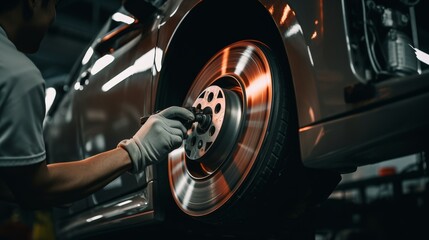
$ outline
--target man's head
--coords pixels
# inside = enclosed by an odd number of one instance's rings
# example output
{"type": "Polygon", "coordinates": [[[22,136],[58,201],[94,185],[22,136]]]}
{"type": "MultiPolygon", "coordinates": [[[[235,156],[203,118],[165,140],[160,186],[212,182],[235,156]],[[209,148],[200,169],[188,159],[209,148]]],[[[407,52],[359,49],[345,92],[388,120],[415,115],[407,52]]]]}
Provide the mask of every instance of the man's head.
{"type": "Polygon", "coordinates": [[[0,26],[2,26],[6,32],[10,40],[16,45],[17,49],[25,53],[33,53],[37,51],[43,38],[54,20],[56,15],[56,10],[55,8],[57,0],[0,0],[0,26]]]}

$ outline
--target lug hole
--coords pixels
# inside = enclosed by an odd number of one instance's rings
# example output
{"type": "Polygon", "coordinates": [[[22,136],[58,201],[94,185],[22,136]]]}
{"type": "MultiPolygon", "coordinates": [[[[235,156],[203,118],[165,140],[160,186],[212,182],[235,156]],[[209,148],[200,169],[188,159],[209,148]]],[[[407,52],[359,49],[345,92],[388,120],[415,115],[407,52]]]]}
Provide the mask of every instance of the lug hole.
{"type": "Polygon", "coordinates": [[[209,132],[210,136],[213,136],[215,132],[216,131],[215,126],[211,126],[209,132]]]}
{"type": "Polygon", "coordinates": [[[216,114],[220,112],[221,108],[221,104],[218,103],[215,107],[215,112],[216,114]]]}
{"type": "Polygon", "coordinates": [[[210,102],[213,100],[214,96],[213,92],[209,92],[211,93],[208,95],[207,101],[210,102]]]}

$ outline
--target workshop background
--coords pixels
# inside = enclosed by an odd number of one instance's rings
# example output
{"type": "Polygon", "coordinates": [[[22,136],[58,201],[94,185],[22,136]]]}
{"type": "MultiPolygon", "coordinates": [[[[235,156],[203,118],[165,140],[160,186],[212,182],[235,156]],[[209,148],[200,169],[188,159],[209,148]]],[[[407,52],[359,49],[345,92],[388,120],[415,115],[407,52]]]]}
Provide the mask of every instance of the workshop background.
{"type": "MultiPolygon", "coordinates": [[[[346,239],[381,239],[386,236],[402,236],[406,239],[419,239],[424,234],[427,223],[428,175],[425,157],[422,153],[359,168],[356,172],[343,175],[343,180],[328,200],[317,208],[309,216],[310,222],[315,226],[316,240],[332,239],[335,234],[337,240],[346,239]]],[[[58,7],[56,19],[48,34],[44,40],[38,53],[29,56],[39,68],[46,81],[46,86],[59,85],[68,79],[68,75],[75,61],[83,52],[107,19],[120,5],[120,0],[63,0],[58,7]]],[[[11,205],[1,204],[1,210],[0,239],[54,239],[53,229],[49,210],[32,212],[22,210],[11,205]]]]}

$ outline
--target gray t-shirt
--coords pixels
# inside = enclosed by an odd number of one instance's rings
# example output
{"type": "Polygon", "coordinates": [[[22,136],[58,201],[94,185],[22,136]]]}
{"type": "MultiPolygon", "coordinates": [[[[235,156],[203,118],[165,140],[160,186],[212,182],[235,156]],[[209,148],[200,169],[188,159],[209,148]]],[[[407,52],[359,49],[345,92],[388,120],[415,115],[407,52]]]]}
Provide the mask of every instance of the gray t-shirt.
{"type": "Polygon", "coordinates": [[[43,122],[45,115],[45,82],[39,70],[27,56],[16,49],[15,45],[9,40],[4,30],[0,26],[0,167],[15,166],[22,166],[37,163],[45,160],[46,156],[43,135],[43,122]]]}

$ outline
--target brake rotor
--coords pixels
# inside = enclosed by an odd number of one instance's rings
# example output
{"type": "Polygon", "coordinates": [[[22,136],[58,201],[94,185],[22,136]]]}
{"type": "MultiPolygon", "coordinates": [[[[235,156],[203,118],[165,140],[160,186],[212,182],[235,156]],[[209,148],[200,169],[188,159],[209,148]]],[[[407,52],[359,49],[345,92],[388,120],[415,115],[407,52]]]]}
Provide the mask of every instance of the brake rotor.
{"type": "Polygon", "coordinates": [[[194,106],[212,117],[212,122],[205,127],[195,122],[189,132],[189,136],[182,146],[169,154],[168,169],[170,187],[173,198],[177,205],[185,214],[195,217],[204,217],[216,212],[234,198],[236,193],[250,177],[251,170],[257,163],[257,158],[264,140],[268,132],[268,124],[271,113],[272,93],[273,88],[271,80],[272,71],[264,51],[251,41],[241,41],[223,49],[209,61],[195,79],[188,91],[183,106],[194,106]]]}

